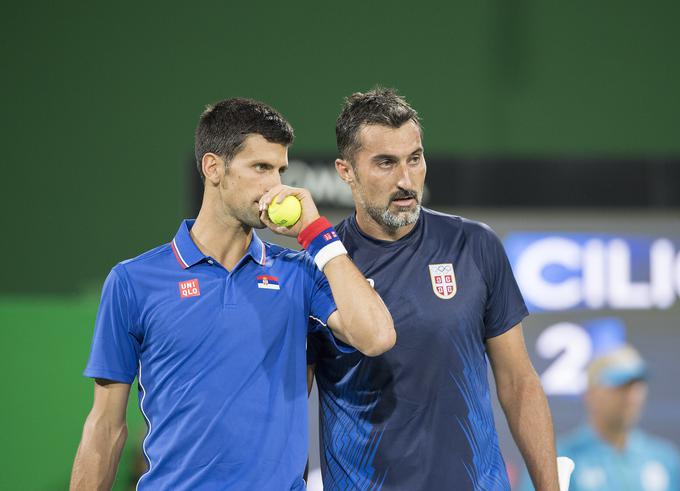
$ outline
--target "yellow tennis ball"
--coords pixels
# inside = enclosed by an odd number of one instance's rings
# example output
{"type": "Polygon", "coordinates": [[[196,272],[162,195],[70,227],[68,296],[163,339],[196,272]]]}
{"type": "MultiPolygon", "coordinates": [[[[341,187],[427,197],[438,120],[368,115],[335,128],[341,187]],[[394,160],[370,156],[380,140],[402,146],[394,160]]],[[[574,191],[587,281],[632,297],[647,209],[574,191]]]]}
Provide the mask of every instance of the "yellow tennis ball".
{"type": "Polygon", "coordinates": [[[299,219],[301,215],[301,205],[299,200],[294,196],[290,195],[285,197],[281,203],[276,203],[278,196],[271,202],[268,208],[268,216],[272,222],[280,226],[292,227],[299,219]]]}

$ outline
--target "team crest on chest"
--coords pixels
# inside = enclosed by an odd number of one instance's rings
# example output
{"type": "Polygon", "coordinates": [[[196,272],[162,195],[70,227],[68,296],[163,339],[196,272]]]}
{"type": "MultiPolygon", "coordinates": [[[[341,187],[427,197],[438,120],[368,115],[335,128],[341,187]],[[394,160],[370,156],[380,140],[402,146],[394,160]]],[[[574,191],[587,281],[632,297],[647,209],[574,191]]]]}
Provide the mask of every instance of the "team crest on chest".
{"type": "Polygon", "coordinates": [[[432,264],[428,265],[433,290],[436,296],[442,299],[450,299],[456,295],[457,288],[453,266],[451,263],[445,263],[443,264],[432,264]]]}

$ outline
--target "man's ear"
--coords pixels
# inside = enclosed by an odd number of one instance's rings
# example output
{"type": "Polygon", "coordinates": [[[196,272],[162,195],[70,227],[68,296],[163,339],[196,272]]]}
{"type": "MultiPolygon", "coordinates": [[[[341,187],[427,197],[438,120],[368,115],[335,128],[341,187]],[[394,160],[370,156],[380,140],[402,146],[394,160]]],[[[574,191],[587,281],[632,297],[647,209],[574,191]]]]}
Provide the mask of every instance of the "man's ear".
{"type": "Polygon", "coordinates": [[[225,166],[224,159],[213,153],[210,152],[203,155],[201,164],[203,173],[207,182],[209,182],[215,185],[219,184],[224,174],[225,166]]]}
{"type": "Polygon", "coordinates": [[[349,161],[339,158],[335,160],[335,167],[338,174],[342,180],[346,183],[351,184],[355,179],[354,169],[349,161]]]}

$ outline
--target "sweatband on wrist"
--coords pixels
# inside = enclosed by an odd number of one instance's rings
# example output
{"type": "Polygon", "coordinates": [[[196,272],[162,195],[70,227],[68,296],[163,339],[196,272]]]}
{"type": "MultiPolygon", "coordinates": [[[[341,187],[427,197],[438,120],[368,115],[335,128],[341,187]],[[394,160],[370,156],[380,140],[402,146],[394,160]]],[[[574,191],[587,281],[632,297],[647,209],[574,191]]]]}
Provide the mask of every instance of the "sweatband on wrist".
{"type": "Polygon", "coordinates": [[[326,264],[332,259],[338,256],[348,254],[345,248],[340,240],[331,223],[324,217],[319,217],[299,233],[297,240],[308,253],[312,256],[317,267],[322,271],[326,264]]]}

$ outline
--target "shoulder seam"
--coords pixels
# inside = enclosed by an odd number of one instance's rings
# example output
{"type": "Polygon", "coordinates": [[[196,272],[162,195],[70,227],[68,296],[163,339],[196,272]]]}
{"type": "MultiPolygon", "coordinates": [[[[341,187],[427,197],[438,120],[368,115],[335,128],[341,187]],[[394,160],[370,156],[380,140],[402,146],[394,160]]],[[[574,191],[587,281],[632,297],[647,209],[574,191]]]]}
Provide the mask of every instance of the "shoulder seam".
{"type": "MultiPolygon", "coordinates": [[[[471,251],[472,261],[481,277],[482,277],[486,287],[487,293],[491,290],[491,285],[489,284],[489,280],[480,265],[476,256],[475,251],[471,251]]],[[[469,237],[467,231],[463,225],[462,231],[465,241],[466,246],[470,245],[469,237]]]]}
{"type": "Polygon", "coordinates": [[[128,273],[123,264],[119,264],[121,270],[124,274],[125,278],[122,277],[118,272],[114,270],[119,277],[124,280],[128,288],[126,289],[131,293],[132,297],[131,299],[135,310],[135,316],[134,323],[135,327],[140,327],[140,316],[139,305],[134,287],[131,281],[128,273]]]}
{"type": "Polygon", "coordinates": [[[137,256],[122,261],[118,264],[127,264],[135,262],[142,261],[153,258],[157,256],[170,250],[170,242],[159,245],[155,248],[148,251],[142,253],[137,256]]]}

